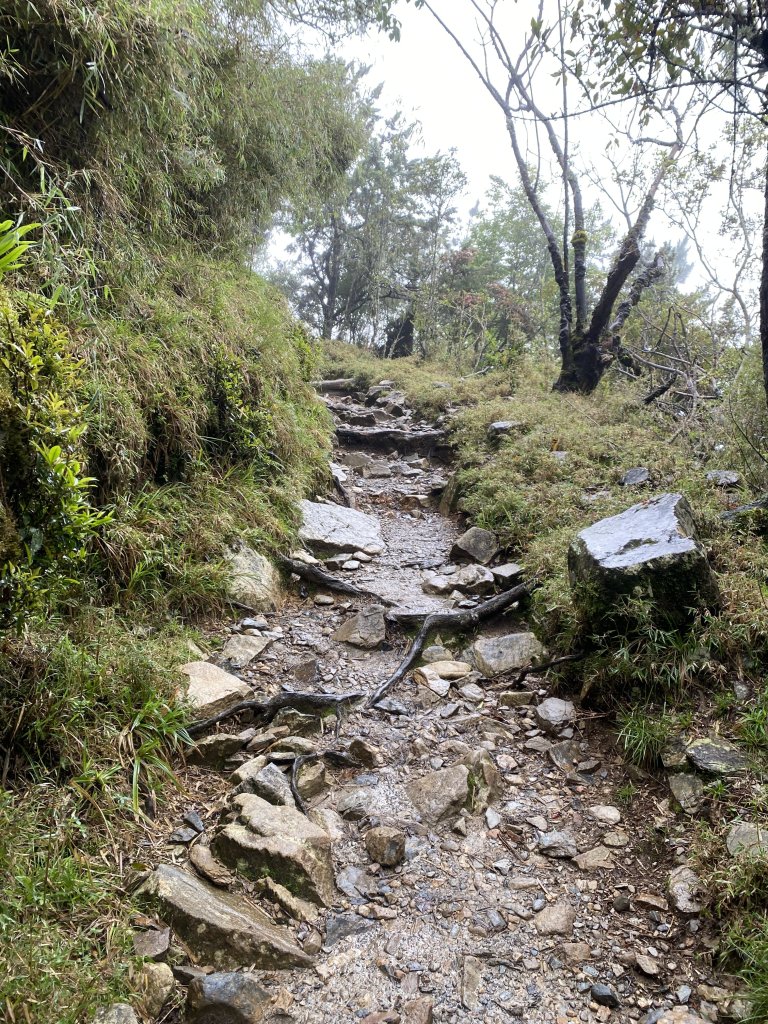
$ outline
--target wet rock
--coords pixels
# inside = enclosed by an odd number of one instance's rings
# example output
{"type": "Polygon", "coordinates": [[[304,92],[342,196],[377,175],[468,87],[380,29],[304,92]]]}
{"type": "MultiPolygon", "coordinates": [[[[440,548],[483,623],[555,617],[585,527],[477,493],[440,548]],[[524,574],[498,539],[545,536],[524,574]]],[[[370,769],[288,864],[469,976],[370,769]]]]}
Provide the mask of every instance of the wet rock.
{"type": "Polygon", "coordinates": [[[626,471],[620,481],[620,486],[639,486],[647,483],[650,479],[650,471],[645,467],[636,467],[626,471]]]}
{"type": "MultiPolygon", "coordinates": [[[[239,735],[234,735],[223,733],[216,733],[198,740],[189,750],[186,756],[189,763],[214,767],[222,767],[227,759],[242,749],[245,744],[239,735]]],[[[193,834],[191,838],[194,838],[195,833],[192,829],[193,834]]]]}
{"type": "Polygon", "coordinates": [[[607,825],[617,825],[621,820],[621,813],[619,809],[610,805],[595,805],[588,809],[589,816],[599,823],[607,825]]]}
{"type": "Polygon", "coordinates": [[[696,873],[684,864],[672,870],[669,875],[667,885],[671,902],[677,911],[684,914],[698,914],[703,906],[697,896],[702,887],[701,881],[696,873]]]}
{"type": "Polygon", "coordinates": [[[698,777],[687,773],[672,774],[668,780],[670,789],[674,798],[686,814],[695,815],[701,807],[704,799],[704,785],[698,777]]]}
{"type": "Polygon", "coordinates": [[[599,1005],[614,1009],[619,1007],[620,1002],[614,990],[609,986],[605,984],[593,984],[590,990],[591,999],[599,1005]]]}
{"type": "Polygon", "coordinates": [[[130,1004],[120,1003],[97,1011],[93,1019],[93,1024],[139,1024],[138,1019],[130,1004]]]}
{"type": "Polygon", "coordinates": [[[294,943],[289,932],[274,925],[267,915],[237,897],[219,892],[177,866],[160,865],[140,888],[139,896],[156,910],[173,928],[195,957],[216,967],[237,967],[244,963],[252,963],[263,969],[275,969],[310,966],[311,960],[294,943]]]}
{"type": "Polygon", "coordinates": [[[279,606],[282,599],[282,586],[279,574],[269,560],[246,545],[241,543],[235,548],[229,551],[226,557],[230,572],[230,581],[228,590],[230,599],[258,611],[269,611],[279,606]]]}
{"type": "Polygon", "coordinates": [[[248,792],[252,793],[271,804],[294,808],[295,804],[289,781],[285,774],[274,764],[268,764],[249,780],[248,792]]]}
{"type": "Polygon", "coordinates": [[[468,560],[486,565],[500,549],[495,534],[490,531],[477,527],[471,527],[454,542],[450,554],[451,558],[457,560],[468,560]]]}
{"type": "Polygon", "coordinates": [[[737,822],[730,827],[726,840],[726,846],[728,851],[732,856],[745,855],[756,857],[761,857],[768,854],[768,828],[749,822],[737,822]]]}
{"type": "Polygon", "coordinates": [[[270,876],[297,896],[315,903],[330,905],[334,898],[334,886],[330,836],[295,809],[285,806],[275,806],[253,794],[239,794],[231,801],[238,813],[238,821],[224,826],[213,841],[213,851],[225,865],[237,869],[238,873],[254,879],[270,876]]]}
{"type": "Polygon", "coordinates": [[[574,704],[570,701],[555,697],[549,697],[536,707],[534,712],[537,723],[544,731],[555,734],[576,720],[577,716],[574,704]]]}
{"type": "Polygon", "coordinates": [[[267,637],[242,634],[231,636],[224,646],[221,652],[221,658],[229,663],[234,669],[242,669],[248,665],[272,643],[272,639],[267,637]]]}
{"type": "Polygon", "coordinates": [[[746,770],[748,762],[745,754],[735,745],[722,737],[712,736],[695,740],[688,745],[686,751],[688,759],[695,768],[704,773],[721,776],[725,776],[742,773],[746,770]]]}
{"type": "Polygon", "coordinates": [[[229,710],[245,700],[252,698],[253,694],[251,689],[244,681],[209,662],[197,661],[183,665],[181,670],[189,679],[186,696],[196,715],[203,720],[229,710]]]}
{"type": "Polygon", "coordinates": [[[188,989],[186,1021],[190,1024],[259,1024],[264,1018],[270,1007],[271,1001],[270,995],[259,985],[254,975],[244,972],[210,974],[192,981],[188,989]]]}
{"type": "Polygon", "coordinates": [[[152,960],[159,960],[164,959],[168,952],[170,944],[170,928],[165,927],[161,928],[149,928],[145,930],[135,932],[133,936],[133,945],[135,956],[152,960]]]}
{"type": "Polygon", "coordinates": [[[571,936],[576,916],[576,911],[566,903],[558,903],[541,910],[534,918],[534,925],[539,935],[554,935],[571,936]]]}
{"type": "Polygon", "coordinates": [[[469,649],[472,660],[480,672],[489,677],[505,672],[526,667],[543,654],[543,647],[533,633],[512,633],[499,636],[481,638],[475,641],[469,649]]]}
{"type": "Polygon", "coordinates": [[[164,1005],[175,989],[175,979],[171,969],[166,963],[148,963],[143,965],[138,976],[138,990],[141,1009],[147,1017],[154,1018],[159,1015],[164,1005]]]}
{"type": "Polygon", "coordinates": [[[379,646],[386,638],[385,610],[383,606],[374,604],[363,609],[352,618],[346,621],[333,635],[334,640],[347,643],[365,649],[373,649],[379,646]]]}
{"type": "Polygon", "coordinates": [[[365,833],[364,840],[368,854],[374,862],[387,867],[392,867],[398,864],[404,859],[406,838],[403,832],[394,828],[382,826],[370,829],[365,833]]]}
{"type": "Polygon", "coordinates": [[[719,488],[726,489],[731,489],[739,486],[741,482],[741,477],[738,472],[729,470],[714,470],[707,472],[706,477],[708,482],[719,488]]]}
{"type": "Polygon", "coordinates": [[[551,831],[539,835],[537,842],[540,853],[552,858],[567,859],[577,856],[578,849],[573,838],[569,833],[561,831],[551,831]]]}
{"type": "Polygon", "coordinates": [[[303,520],[298,536],[312,551],[337,553],[348,552],[353,553],[359,549],[368,554],[377,554],[383,551],[384,547],[379,520],[375,517],[363,512],[343,506],[302,500],[300,504],[303,520]]]}
{"type": "Polygon", "coordinates": [[[452,767],[433,772],[417,780],[410,782],[406,787],[407,795],[425,821],[435,824],[457,815],[469,799],[469,789],[468,785],[469,771],[465,765],[457,765],[452,767]]]}
{"type": "Polygon", "coordinates": [[[234,876],[221,864],[214,858],[209,847],[199,843],[190,848],[189,861],[198,873],[217,887],[228,888],[234,884],[234,876]]]}
{"type": "Polygon", "coordinates": [[[373,926],[372,922],[353,912],[332,914],[327,918],[325,928],[325,945],[329,947],[348,937],[366,932],[373,926]]]}
{"type": "Polygon", "coordinates": [[[598,619],[611,614],[619,597],[630,594],[639,589],[650,592],[655,607],[667,620],[679,620],[691,607],[716,605],[718,593],[704,550],[697,537],[691,509],[684,497],[678,494],[665,494],[633,506],[620,514],[600,521],[582,531],[570,545],[568,559],[571,584],[577,599],[593,617],[598,619]]]}

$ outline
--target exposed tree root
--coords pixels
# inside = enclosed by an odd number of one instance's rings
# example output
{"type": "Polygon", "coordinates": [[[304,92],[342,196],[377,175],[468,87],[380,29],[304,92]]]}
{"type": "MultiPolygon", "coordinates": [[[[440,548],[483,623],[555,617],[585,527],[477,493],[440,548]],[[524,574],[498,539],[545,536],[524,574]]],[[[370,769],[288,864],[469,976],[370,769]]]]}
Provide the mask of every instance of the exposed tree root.
{"type": "Polygon", "coordinates": [[[366,696],[362,693],[332,694],[321,694],[297,692],[298,693],[282,693],[265,700],[246,700],[210,718],[191,723],[187,728],[189,736],[197,736],[208,731],[214,726],[245,711],[252,711],[261,724],[268,724],[281,709],[288,708],[304,713],[332,709],[338,715],[340,708],[345,705],[356,703],[366,696]]]}
{"type": "Polygon", "coordinates": [[[356,597],[368,597],[373,598],[379,603],[391,606],[394,602],[375,593],[359,587],[335,577],[314,565],[291,559],[286,556],[279,555],[278,560],[285,568],[307,581],[334,591],[356,597]]]}
{"type": "Polygon", "coordinates": [[[438,629],[453,632],[477,626],[481,622],[501,612],[524,597],[529,596],[533,588],[532,584],[521,584],[484,602],[474,608],[455,612],[436,612],[424,614],[394,611],[388,615],[389,620],[405,624],[413,624],[423,617],[423,623],[406,656],[392,675],[374,691],[367,701],[365,706],[369,708],[374,706],[399,682],[403,679],[421,653],[430,634],[438,629]]]}

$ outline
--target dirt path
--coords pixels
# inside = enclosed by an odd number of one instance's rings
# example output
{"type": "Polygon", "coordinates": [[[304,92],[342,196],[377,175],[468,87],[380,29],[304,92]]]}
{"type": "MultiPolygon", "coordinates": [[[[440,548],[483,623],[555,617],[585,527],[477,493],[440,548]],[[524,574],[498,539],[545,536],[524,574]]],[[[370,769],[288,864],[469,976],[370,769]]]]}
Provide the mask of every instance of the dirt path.
{"type": "MultiPolygon", "coordinates": [[[[267,992],[280,994],[280,1016],[262,1018],[306,1023],[359,1020],[413,1023],[475,1021],[544,1024],[599,1020],[656,1022],[664,1009],[688,1003],[708,1017],[708,938],[694,905],[669,894],[669,874],[685,861],[691,829],[670,811],[666,794],[650,780],[632,778],[601,723],[579,713],[544,725],[535,707],[546,695],[545,680],[531,677],[515,692],[476,675],[457,680],[443,698],[410,677],[392,693],[390,712],[355,710],[343,719],[338,742],[331,733],[307,738],[316,748],[362,739],[371,764],[359,767],[327,766],[317,794],[307,798],[312,818],[331,834],[337,892],[315,922],[294,920],[274,902],[259,901],[315,958],[311,968],[256,973],[267,992]],[[365,833],[381,825],[403,834],[405,857],[393,867],[376,866],[366,848],[365,833]],[[424,779],[417,809],[410,785],[424,779]]],[[[423,594],[424,572],[445,565],[460,527],[439,512],[433,492],[445,483],[446,466],[438,460],[362,451],[338,450],[337,463],[366,462],[365,474],[347,468],[346,488],[358,509],[379,518],[386,550],[380,556],[337,574],[405,608],[448,608],[450,598],[423,594]]],[[[391,625],[378,649],[366,650],[333,640],[333,633],[357,610],[375,601],[352,601],[326,591],[310,591],[297,582],[297,597],[268,621],[273,644],[243,673],[260,695],[280,692],[280,687],[324,692],[371,691],[396,668],[408,645],[402,630],[391,625]]],[[[214,831],[229,791],[223,772],[191,768],[182,810],[192,795],[209,831],[214,831]]],[[[517,611],[485,626],[482,636],[525,632],[524,618],[517,611]]],[[[365,418],[371,408],[336,394],[331,402],[349,418],[365,418]]],[[[187,845],[157,845],[153,857],[185,863],[187,845]]],[[[458,659],[472,638],[436,637],[458,659]]],[[[415,430],[411,417],[378,412],[378,423],[401,422],[415,430]]],[[[259,888],[236,881],[233,891],[253,895],[259,888]]]]}

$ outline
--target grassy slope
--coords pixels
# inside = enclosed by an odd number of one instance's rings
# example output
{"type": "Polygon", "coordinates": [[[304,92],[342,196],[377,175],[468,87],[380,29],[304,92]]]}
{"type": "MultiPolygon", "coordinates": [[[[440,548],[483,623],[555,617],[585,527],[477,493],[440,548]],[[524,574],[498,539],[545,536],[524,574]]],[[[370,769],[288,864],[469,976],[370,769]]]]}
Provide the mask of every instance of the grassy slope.
{"type": "Polygon", "coordinates": [[[237,536],[264,550],[286,546],[297,524],[296,499],[324,481],[331,434],[328,416],[308,382],[314,373],[315,353],[278,294],[253,274],[212,260],[177,259],[149,295],[122,296],[121,312],[71,329],[74,349],[85,357],[79,384],[88,427],[84,439],[91,473],[98,478],[97,500],[114,515],[97,537],[74,585],[62,587],[37,613],[26,616],[21,632],[7,631],[0,639],[0,729],[9,789],[0,796],[0,876],[4,881],[0,918],[0,1006],[10,1019],[68,1024],[89,1019],[98,1004],[131,994],[125,899],[120,893],[126,854],[147,824],[134,814],[168,783],[165,760],[185,743],[183,708],[177,704],[177,666],[187,660],[201,620],[226,609],[225,546],[237,536]]]}
{"type": "Polygon", "coordinates": [[[697,858],[711,889],[711,905],[724,921],[724,950],[737,954],[728,965],[740,967],[752,992],[756,1020],[768,1020],[768,863],[738,866],[725,856],[723,822],[741,816],[768,823],[768,788],[753,781],[763,776],[768,745],[768,606],[764,593],[768,556],[759,516],[737,526],[724,524],[720,514],[728,507],[756,497],[748,488],[729,495],[706,483],[708,469],[736,468],[754,479],[753,452],[742,457],[743,433],[715,413],[693,425],[682,425],[642,403],[643,385],[608,379],[592,397],[553,394],[554,366],[521,364],[513,379],[498,373],[461,382],[450,367],[418,364],[411,360],[384,362],[334,344],[326,351],[326,376],[353,375],[365,383],[391,378],[428,414],[457,404],[452,426],[460,485],[459,506],[470,522],[496,530],[510,555],[521,559],[541,584],[533,599],[532,615],[536,630],[555,655],[585,648],[588,655],[560,677],[560,686],[580,689],[614,715],[626,758],[651,771],[659,767],[658,754],[670,736],[718,731],[744,745],[754,763],[751,781],[715,782],[708,787],[707,820],[697,825],[697,858]],[[689,629],[661,630],[640,601],[630,607],[629,623],[591,637],[571,599],[566,559],[570,539],[585,526],[620,511],[649,494],[675,490],[687,495],[724,596],[721,615],[701,614],[689,629]],[[653,478],[649,489],[628,490],[618,484],[625,470],[647,465],[653,478]],[[503,418],[520,424],[501,444],[488,441],[487,425],[503,418]],[[735,699],[732,682],[741,679],[751,687],[752,697],[747,702],[735,699]],[[451,389],[434,389],[433,380],[451,381],[451,389]],[[552,456],[553,449],[569,453],[563,462],[552,456]]]}

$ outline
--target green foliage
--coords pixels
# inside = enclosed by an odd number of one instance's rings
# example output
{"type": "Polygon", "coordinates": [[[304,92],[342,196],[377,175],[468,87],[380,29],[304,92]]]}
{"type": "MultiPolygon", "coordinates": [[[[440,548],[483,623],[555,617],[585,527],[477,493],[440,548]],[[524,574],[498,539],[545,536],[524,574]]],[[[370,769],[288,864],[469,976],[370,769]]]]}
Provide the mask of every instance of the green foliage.
{"type": "Polygon", "coordinates": [[[676,721],[674,717],[668,713],[666,707],[660,709],[652,705],[644,705],[620,712],[618,716],[618,739],[623,748],[626,757],[631,763],[646,769],[658,769],[661,765],[661,754],[674,732],[676,721]]]}

